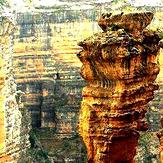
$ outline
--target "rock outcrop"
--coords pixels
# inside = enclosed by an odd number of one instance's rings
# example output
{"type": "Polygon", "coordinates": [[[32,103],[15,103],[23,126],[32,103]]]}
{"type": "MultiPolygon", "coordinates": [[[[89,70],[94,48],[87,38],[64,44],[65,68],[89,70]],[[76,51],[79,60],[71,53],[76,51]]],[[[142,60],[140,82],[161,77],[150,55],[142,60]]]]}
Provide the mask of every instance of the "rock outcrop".
{"type": "Polygon", "coordinates": [[[30,145],[28,138],[29,129],[30,123],[28,123],[26,115],[22,116],[23,109],[22,112],[19,105],[20,103],[20,98],[21,92],[16,90],[18,89],[17,88],[14,77],[13,64],[13,35],[14,25],[10,17],[6,17],[5,12],[1,15],[0,20],[0,48],[1,52],[0,61],[0,163],[11,163],[18,162],[21,156],[25,154],[27,149],[30,145]]]}
{"type": "Polygon", "coordinates": [[[139,131],[145,131],[148,127],[144,117],[147,110],[147,103],[154,98],[154,91],[158,89],[158,85],[154,83],[160,68],[157,63],[157,57],[160,48],[158,44],[160,39],[156,32],[146,29],[146,26],[152,21],[153,14],[149,12],[144,13],[137,13],[114,15],[102,15],[99,21],[99,24],[105,32],[97,33],[78,44],[84,48],[78,55],[79,58],[83,65],[81,69],[81,75],[88,82],[88,86],[84,87],[83,92],[83,99],[81,108],[79,129],[87,148],[88,160],[89,163],[103,163],[126,162],[130,163],[134,162],[134,158],[139,137],[139,131]]]}

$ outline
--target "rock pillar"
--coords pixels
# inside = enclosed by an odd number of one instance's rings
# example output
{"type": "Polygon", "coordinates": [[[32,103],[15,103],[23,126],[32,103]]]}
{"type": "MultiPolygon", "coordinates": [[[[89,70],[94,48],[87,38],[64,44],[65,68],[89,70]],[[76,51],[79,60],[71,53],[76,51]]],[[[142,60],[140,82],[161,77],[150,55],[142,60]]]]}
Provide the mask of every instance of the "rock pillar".
{"type": "Polygon", "coordinates": [[[83,97],[80,115],[79,131],[85,143],[87,150],[88,163],[133,163],[139,136],[139,131],[147,130],[147,125],[145,120],[146,104],[154,98],[154,90],[158,90],[158,86],[154,83],[158,73],[159,73],[159,67],[157,64],[157,56],[159,52],[159,47],[158,42],[161,40],[156,32],[146,29],[146,26],[149,25],[153,17],[153,13],[148,12],[144,13],[136,13],[113,15],[110,14],[102,15],[99,21],[99,25],[104,31],[93,35],[78,44],[84,49],[78,54],[78,56],[83,65],[81,69],[81,76],[89,83],[83,90],[83,97]]]}

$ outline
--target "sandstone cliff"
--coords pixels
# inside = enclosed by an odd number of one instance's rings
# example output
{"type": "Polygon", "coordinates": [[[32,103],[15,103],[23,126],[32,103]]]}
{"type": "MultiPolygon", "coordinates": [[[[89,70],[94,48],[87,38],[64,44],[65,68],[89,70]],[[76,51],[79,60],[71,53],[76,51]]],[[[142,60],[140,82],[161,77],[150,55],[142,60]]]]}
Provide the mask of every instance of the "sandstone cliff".
{"type": "MultiPolygon", "coordinates": [[[[76,60],[75,54],[80,48],[74,46],[76,40],[72,41],[71,39],[75,39],[74,36],[79,31],[72,31],[75,33],[70,33],[69,30],[79,23],[74,23],[72,22],[62,25],[62,21],[58,20],[62,16],[61,12],[59,16],[58,13],[43,13],[35,12],[34,14],[28,13],[17,13],[18,30],[15,34],[14,43],[14,70],[19,90],[20,89],[26,93],[22,99],[26,109],[28,109],[31,113],[32,119],[32,123],[33,127],[42,128],[48,128],[48,127],[56,129],[57,133],[70,134],[75,131],[76,126],[76,121],[77,120],[73,121],[78,114],[80,100],[81,88],[84,84],[80,77],[78,72],[78,68],[80,65],[79,61],[76,60]],[[66,119],[65,117],[70,117],[66,119]],[[80,85],[80,88],[77,87],[80,85]]],[[[66,18],[63,19],[66,21],[66,18]]]]}
{"type": "MultiPolygon", "coordinates": [[[[59,143],[64,136],[72,136],[76,133],[81,97],[81,90],[84,85],[85,87],[85,82],[80,78],[79,71],[81,64],[75,55],[81,49],[75,44],[79,41],[100,30],[100,29],[95,21],[101,11],[102,6],[97,6],[93,9],[83,10],[79,11],[63,9],[59,10],[53,10],[49,9],[45,10],[37,10],[32,13],[17,13],[18,30],[14,37],[14,71],[18,88],[25,92],[22,98],[25,108],[30,111],[32,119],[32,124],[34,128],[41,128],[40,133],[38,135],[46,150],[55,153],[51,145],[55,146],[55,150],[58,152],[63,150],[61,146],[65,144],[59,143]],[[49,134],[48,130],[51,130],[53,134],[49,134]],[[54,144],[51,143],[53,140],[54,144]]],[[[158,101],[157,98],[149,104],[156,107],[156,111],[150,111],[150,124],[149,128],[151,132],[158,130],[158,124],[155,118],[159,119],[159,113],[157,110],[158,101]]],[[[76,150],[71,158],[76,158],[81,151],[76,150]]],[[[82,142],[76,143],[82,146],[82,142]]],[[[60,155],[64,157],[61,151],[60,155]]],[[[145,159],[145,156],[141,157],[145,159]]]]}
{"type": "Polygon", "coordinates": [[[19,104],[20,100],[20,92],[17,91],[17,88],[14,77],[13,64],[13,35],[14,25],[12,21],[11,22],[11,17],[7,17],[4,12],[0,18],[1,22],[0,23],[1,32],[0,33],[0,46],[1,50],[0,63],[0,162],[3,163],[19,162],[20,156],[25,154],[27,149],[30,145],[28,140],[29,136],[28,137],[30,123],[27,123],[29,122],[23,119],[25,118],[27,119],[26,115],[22,116],[20,108],[18,104],[19,104]]]}

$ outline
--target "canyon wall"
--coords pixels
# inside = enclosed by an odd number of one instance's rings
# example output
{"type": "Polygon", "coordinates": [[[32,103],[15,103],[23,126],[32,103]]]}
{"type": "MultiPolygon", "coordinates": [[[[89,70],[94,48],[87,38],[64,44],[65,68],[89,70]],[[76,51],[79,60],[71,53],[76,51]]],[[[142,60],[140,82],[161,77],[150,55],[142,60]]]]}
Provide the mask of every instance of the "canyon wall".
{"type": "Polygon", "coordinates": [[[23,109],[24,109],[20,102],[20,100],[22,92],[18,91],[17,92],[17,88],[14,77],[13,64],[13,39],[14,25],[12,21],[12,17],[7,17],[3,11],[0,18],[1,22],[0,26],[1,30],[0,35],[0,48],[1,52],[0,61],[0,161],[1,163],[14,162],[18,162],[22,154],[24,156],[28,147],[30,146],[28,138],[30,137],[28,135],[30,127],[30,122],[26,120],[28,119],[28,115],[25,110],[24,112],[23,109]]]}
{"type": "MultiPolygon", "coordinates": [[[[81,93],[81,89],[85,86],[85,82],[80,76],[79,71],[81,64],[76,55],[81,49],[76,43],[101,30],[98,25],[96,20],[102,12],[102,6],[98,6],[92,9],[70,10],[66,8],[62,9],[38,9],[31,12],[17,13],[18,30],[14,35],[14,72],[18,88],[26,93],[22,96],[22,101],[24,104],[24,108],[30,111],[32,119],[32,124],[33,128],[39,128],[39,131],[37,135],[43,146],[43,148],[52,153],[59,153],[66,159],[70,154],[68,149],[66,155],[64,151],[64,144],[72,144],[75,146],[76,139],[64,141],[61,137],[74,135],[77,133],[79,109],[80,109],[81,93]],[[64,154],[60,153],[62,150],[64,154]],[[50,131],[53,131],[51,135],[50,131]]],[[[149,128],[152,134],[157,131],[159,127],[159,121],[156,124],[156,119],[159,119],[158,104],[158,98],[161,96],[157,96],[150,104],[150,112],[148,120],[150,124],[149,128]]],[[[72,157],[75,160],[81,153],[81,149],[76,148],[72,157]]],[[[79,147],[82,146],[82,142],[78,141],[79,147]]],[[[159,19],[155,17],[154,20],[159,19]]]]}
{"type": "Polygon", "coordinates": [[[48,127],[56,129],[56,133],[70,134],[76,131],[79,108],[80,108],[81,94],[81,90],[85,83],[81,78],[79,72],[79,68],[81,64],[77,59],[75,55],[80,49],[76,44],[83,36],[83,32],[87,36],[87,32],[91,33],[97,30],[98,28],[96,23],[85,20],[82,17],[79,19],[80,14],[76,15],[70,15],[71,11],[64,11],[64,13],[60,11],[55,13],[51,12],[47,13],[46,12],[42,13],[37,12],[33,14],[29,13],[18,13],[17,18],[18,26],[17,24],[18,30],[14,37],[14,70],[17,84],[19,89],[26,92],[22,99],[25,106],[31,113],[33,127],[42,128],[48,128],[48,127]],[[87,26],[83,26],[84,23],[87,26]],[[75,28],[79,26],[81,28],[75,28]],[[84,20],[80,21],[81,18],[84,20]],[[73,16],[76,18],[71,18],[73,16]]]}
{"type": "MultiPolygon", "coordinates": [[[[65,118],[61,118],[61,113],[67,115],[69,111],[65,112],[65,109],[60,109],[61,106],[59,106],[61,102],[58,98],[58,92],[54,93],[57,86],[62,88],[57,88],[61,93],[60,97],[63,97],[62,106],[68,97],[75,97],[75,101],[81,101],[81,89],[85,84],[80,76],[79,71],[81,64],[75,55],[81,48],[75,44],[83,39],[100,30],[96,21],[95,21],[102,12],[100,6],[96,6],[95,8],[82,10],[73,10],[63,9],[57,10],[45,9],[47,10],[39,9],[32,11],[34,12],[17,13],[18,30],[14,36],[14,71],[18,85],[18,88],[27,93],[22,97],[24,105],[31,113],[33,127],[49,128],[55,128],[59,131],[56,126],[67,125],[68,128],[72,128],[75,132],[76,121],[72,122],[75,127],[70,127],[67,122],[63,122],[65,118]],[[72,89],[68,94],[67,89],[72,89]],[[50,99],[54,95],[53,101],[50,99]],[[69,88],[70,84],[74,87],[69,88]],[[50,88],[46,87],[49,85],[50,88]]],[[[73,114],[78,115],[79,108],[79,104],[75,105],[76,104],[66,105],[66,108],[69,107],[73,114]]]]}
{"type": "Polygon", "coordinates": [[[32,126],[36,134],[37,138],[41,143],[43,149],[49,153],[51,158],[55,161],[66,160],[72,160],[76,162],[79,160],[84,160],[86,156],[85,153],[85,149],[81,140],[78,135],[78,130],[77,130],[82,88],[85,84],[84,80],[81,77],[79,71],[81,64],[77,58],[75,53],[79,52],[80,48],[77,44],[78,41],[100,29],[97,24],[98,23],[93,21],[94,11],[87,11],[87,14],[84,14],[84,11],[79,11],[80,14],[76,15],[77,11],[58,11],[52,12],[47,10],[43,12],[37,11],[30,13],[17,13],[18,30],[14,35],[14,70],[16,81],[18,88],[26,93],[22,97],[22,101],[25,109],[29,110],[32,120],[32,126]],[[89,15],[92,20],[89,20],[89,15]],[[69,137],[70,139],[64,138],[69,137]]]}

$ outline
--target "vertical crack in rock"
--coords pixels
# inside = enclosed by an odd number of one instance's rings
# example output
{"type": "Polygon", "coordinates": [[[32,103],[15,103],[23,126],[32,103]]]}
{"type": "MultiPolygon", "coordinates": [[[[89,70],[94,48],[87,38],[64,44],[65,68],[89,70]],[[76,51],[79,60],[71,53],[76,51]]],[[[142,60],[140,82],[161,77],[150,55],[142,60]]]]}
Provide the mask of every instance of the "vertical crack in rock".
{"type": "Polygon", "coordinates": [[[99,21],[99,25],[104,31],[96,34],[79,43],[79,46],[83,47],[83,50],[77,55],[83,64],[81,71],[82,77],[89,83],[83,90],[83,97],[80,115],[80,122],[79,127],[80,133],[87,147],[88,163],[108,163],[121,162],[130,163],[134,162],[134,157],[136,153],[136,148],[138,143],[139,131],[144,131],[148,128],[145,117],[147,103],[154,98],[154,91],[158,89],[158,85],[155,84],[155,80],[159,71],[159,67],[157,64],[157,57],[160,48],[159,44],[160,38],[156,32],[146,29],[146,26],[149,25],[153,17],[153,13],[149,12],[142,13],[135,13],[115,15],[111,16],[111,14],[102,15],[99,21]]]}

